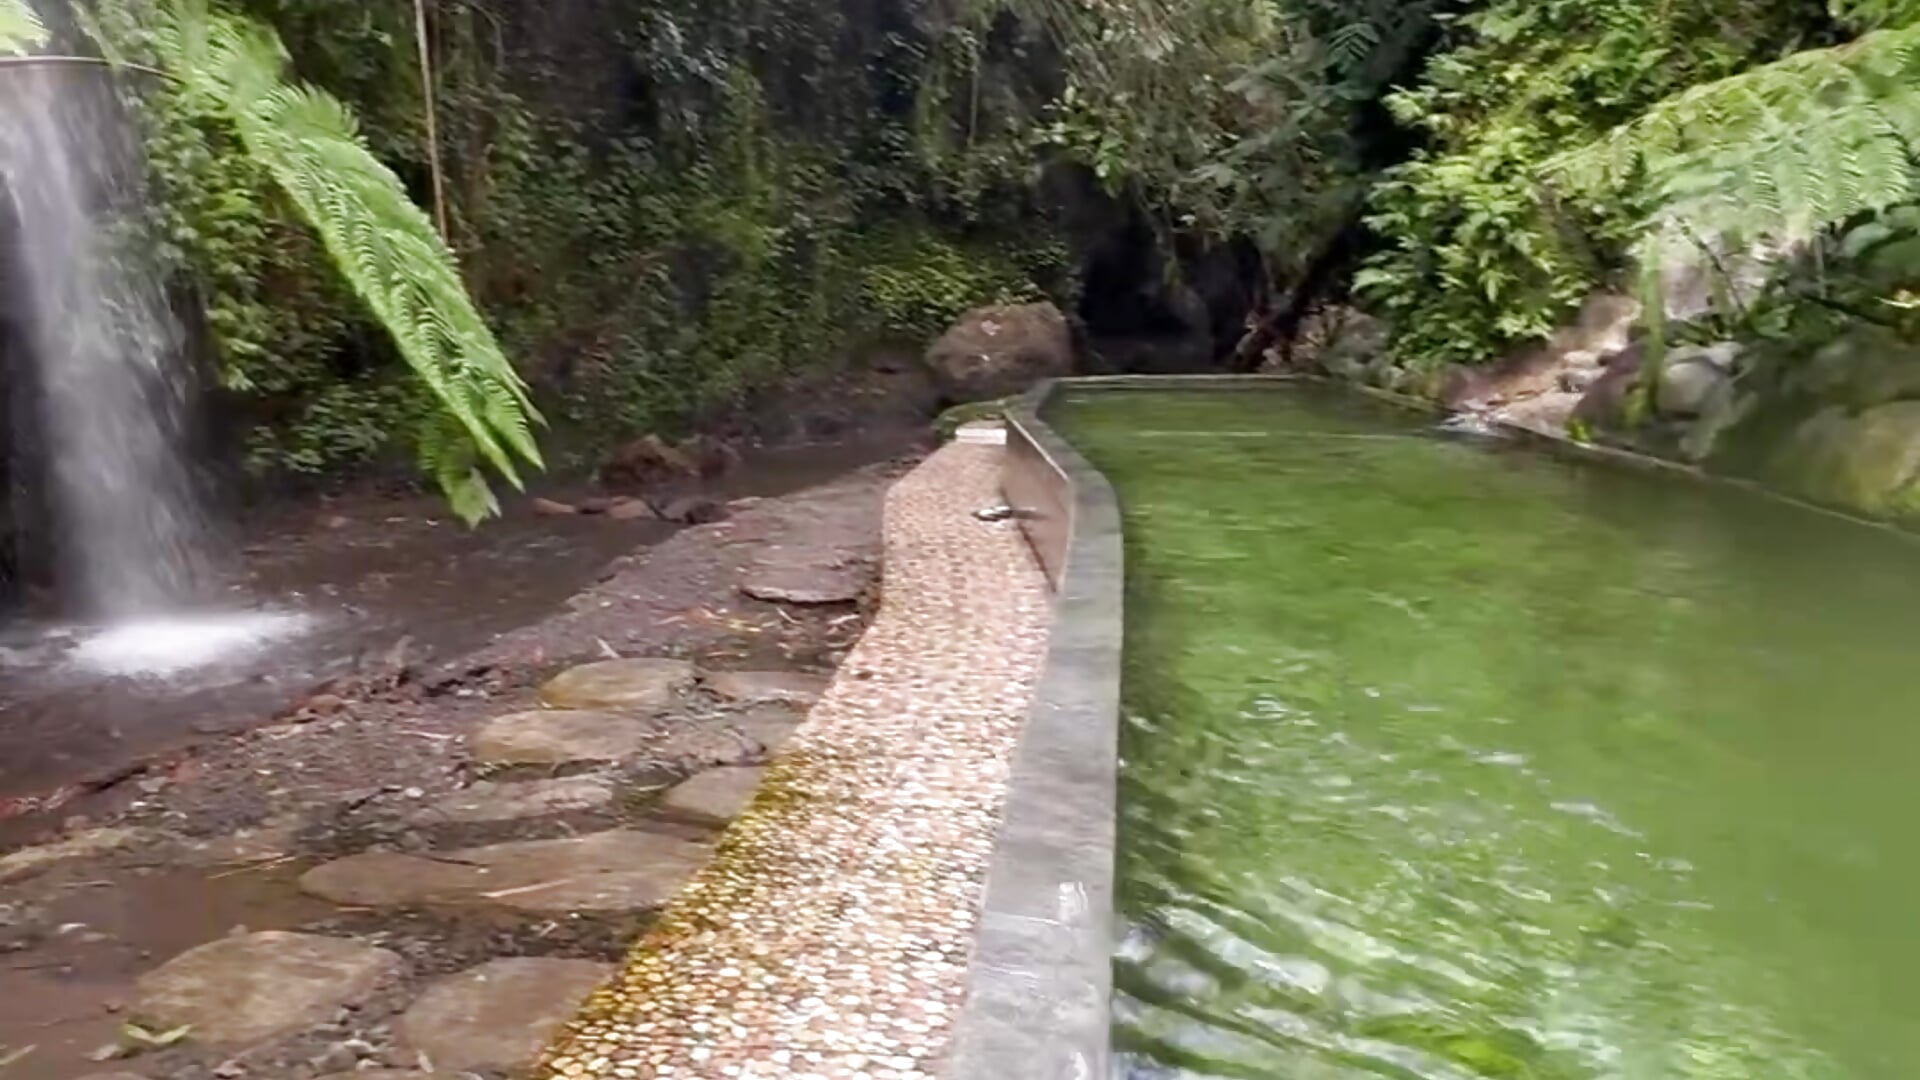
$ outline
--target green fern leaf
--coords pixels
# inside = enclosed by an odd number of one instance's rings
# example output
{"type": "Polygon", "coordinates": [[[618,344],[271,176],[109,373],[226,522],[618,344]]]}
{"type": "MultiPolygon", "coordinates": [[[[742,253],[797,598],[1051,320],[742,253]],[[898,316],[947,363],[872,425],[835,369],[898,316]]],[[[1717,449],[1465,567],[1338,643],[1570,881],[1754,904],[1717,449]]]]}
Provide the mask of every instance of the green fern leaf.
{"type": "Polygon", "coordinates": [[[515,487],[521,486],[520,464],[542,464],[532,427],[541,421],[523,383],[465,290],[455,258],[426,215],[408,196],[400,180],[368,148],[348,107],[321,89],[285,83],[286,50],[270,29],[211,11],[202,0],[177,0],[165,9],[155,41],[166,68],[231,118],[246,150],[268,173],[318,234],[326,251],[439,406],[439,417],[421,443],[422,464],[441,486],[457,514],[472,522],[499,509],[479,465],[483,462],[515,487]]]}
{"type": "Polygon", "coordinates": [[[1602,139],[1551,161],[1546,172],[1554,183],[1591,194],[1640,182],[1654,196],[1655,208],[1645,227],[1650,238],[1674,226],[1685,233],[1737,241],[1800,240],[1854,217],[1920,198],[1920,177],[1915,168],[1920,141],[1920,25],[1873,31],[1843,46],[1813,50],[1675,95],[1602,139]]]}
{"type": "Polygon", "coordinates": [[[0,55],[23,55],[44,45],[47,39],[46,29],[26,0],[0,0],[0,55]]]}

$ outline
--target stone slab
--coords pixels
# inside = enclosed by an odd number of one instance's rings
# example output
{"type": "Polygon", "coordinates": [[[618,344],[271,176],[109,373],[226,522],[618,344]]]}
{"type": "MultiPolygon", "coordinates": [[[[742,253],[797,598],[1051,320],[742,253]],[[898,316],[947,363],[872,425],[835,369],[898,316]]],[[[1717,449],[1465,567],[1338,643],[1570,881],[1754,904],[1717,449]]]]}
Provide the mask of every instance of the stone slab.
{"type": "Polygon", "coordinates": [[[502,958],[434,981],[399,1020],[396,1031],[402,1047],[423,1052],[436,1067],[455,1070],[495,1069],[514,1072],[532,1064],[550,1037],[589,993],[610,976],[613,966],[589,961],[546,958],[502,958]]]}
{"type": "Polygon", "coordinates": [[[666,793],[660,804],[666,809],[699,817],[724,821],[737,816],[750,802],[766,771],[764,767],[723,767],[704,772],[677,785],[666,793]]]}
{"type": "Polygon", "coordinates": [[[714,694],[730,702],[745,705],[772,704],[789,704],[810,708],[824,693],[831,681],[827,676],[791,671],[707,672],[703,682],[714,694]]]}
{"type": "Polygon", "coordinates": [[[610,711],[658,711],[671,706],[678,695],[692,687],[696,677],[695,667],[686,661],[657,658],[630,658],[593,662],[568,669],[547,682],[540,690],[541,702],[551,708],[610,711]]]}
{"type": "Polygon", "coordinates": [[[427,856],[379,852],[349,856],[312,869],[300,879],[303,890],[337,904],[374,907],[468,904],[491,904],[527,912],[628,911],[649,909],[663,903],[703,864],[711,851],[706,844],[682,838],[634,830],[615,830],[569,839],[512,842],[427,856]]]}
{"type": "Polygon", "coordinates": [[[270,930],[230,937],[191,949],[137,980],[132,1017],[156,1031],[188,1025],[192,1041],[214,1045],[252,1045],[331,1022],[340,1006],[365,997],[381,983],[402,973],[405,965],[399,954],[344,939],[270,930]]]}
{"type": "Polygon", "coordinates": [[[475,732],[470,741],[470,751],[478,761],[495,765],[563,766],[567,764],[617,762],[638,757],[652,745],[660,730],[658,723],[602,711],[566,710],[517,712],[492,719],[475,732]]]}
{"type": "Polygon", "coordinates": [[[156,839],[158,834],[148,829],[108,827],[83,831],[52,843],[22,849],[0,857],[0,884],[16,881],[42,872],[59,862],[101,855],[156,839]]]}
{"type": "Polygon", "coordinates": [[[859,599],[873,578],[871,570],[862,564],[850,562],[778,559],[761,562],[748,570],[739,587],[745,595],[759,600],[800,605],[820,605],[855,602],[859,599]]]}
{"type": "Polygon", "coordinates": [[[611,804],[614,794],[613,784],[603,777],[583,777],[517,782],[479,782],[436,801],[423,808],[415,819],[422,824],[495,822],[598,809],[611,804]]]}

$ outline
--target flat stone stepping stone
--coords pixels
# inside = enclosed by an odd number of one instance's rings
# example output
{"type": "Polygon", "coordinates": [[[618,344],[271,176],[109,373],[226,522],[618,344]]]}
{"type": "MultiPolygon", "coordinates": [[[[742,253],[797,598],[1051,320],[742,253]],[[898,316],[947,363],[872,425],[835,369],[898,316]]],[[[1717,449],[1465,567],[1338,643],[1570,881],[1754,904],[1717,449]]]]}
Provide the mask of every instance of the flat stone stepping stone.
{"type": "Polygon", "coordinates": [[[214,1045],[250,1045],[316,1027],[333,1020],[341,1006],[367,996],[381,983],[400,974],[406,965],[400,956],[388,950],[338,938],[277,931],[232,936],[189,950],[137,980],[132,1016],[152,1031],[189,1026],[192,1041],[214,1045]]]}
{"type": "Polygon", "coordinates": [[[741,591],[750,597],[766,601],[803,605],[846,603],[858,600],[873,578],[872,570],[864,565],[806,561],[767,561],[752,567],[740,584],[741,591]]]}
{"type": "Polygon", "coordinates": [[[326,863],[307,872],[299,882],[304,891],[337,904],[373,907],[461,904],[489,904],[534,913],[644,910],[661,905],[707,860],[711,849],[702,842],[636,830],[613,830],[570,839],[511,842],[429,856],[379,852],[365,853],[326,863]]]}
{"type": "Polygon", "coordinates": [[[102,827],[79,832],[58,841],[39,846],[23,848],[0,857],[0,883],[14,882],[39,873],[60,862],[106,854],[125,848],[155,841],[160,837],[154,830],[139,828],[102,827]]]}
{"type": "Polygon", "coordinates": [[[611,781],[598,777],[575,777],[562,779],[519,782],[479,782],[428,805],[414,817],[421,824],[498,822],[597,809],[612,803],[614,791],[611,781]]]}
{"type": "Polygon", "coordinates": [[[572,764],[616,762],[635,758],[656,744],[661,728],[653,721],[598,711],[553,710],[515,713],[493,719],[476,731],[470,741],[470,751],[479,762],[502,766],[560,766],[572,764]]]}
{"type": "Polygon", "coordinates": [[[700,817],[725,821],[737,816],[751,800],[765,773],[764,767],[722,767],[699,774],[675,786],[663,797],[661,805],[668,809],[700,817]]]}
{"type": "Polygon", "coordinates": [[[396,1032],[402,1047],[423,1052],[436,1067],[454,1070],[496,1070],[516,1072],[532,1064],[558,1027],[571,1017],[582,1000],[613,973],[612,965],[580,960],[541,958],[512,958],[495,960],[434,981],[398,1021],[396,1032]]]}
{"type": "Polygon", "coordinates": [[[551,708],[610,711],[657,711],[669,707],[678,695],[692,687],[696,678],[696,670],[690,662],[655,657],[599,661],[574,667],[549,680],[540,690],[541,702],[551,708]]]}
{"type": "Polygon", "coordinates": [[[790,704],[809,709],[823,695],[830,682],[827,676],[787,671],[765,672],[710,672],[705,675],[705,684],[716,696],[740,704],[790,704]]]}

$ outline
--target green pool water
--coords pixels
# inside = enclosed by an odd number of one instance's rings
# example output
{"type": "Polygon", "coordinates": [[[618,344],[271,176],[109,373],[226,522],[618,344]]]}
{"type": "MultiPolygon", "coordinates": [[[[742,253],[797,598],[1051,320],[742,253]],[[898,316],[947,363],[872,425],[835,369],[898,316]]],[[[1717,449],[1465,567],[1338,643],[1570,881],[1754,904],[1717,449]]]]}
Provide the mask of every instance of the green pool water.
{"type": "Polygon", "coordinates": [[[1338,391],[1303,388],[1269,392],[1088,392],[1059,401],[1049,417],[1114,483],[1123,508],[1129,565],[1120,866],[1123,939],[1116,962],[1116,1039],[1131,1078],[1912,1078],[1920,1073],[1920,547],[1911,539],[1730,488],[1435,433],[1426,419],[1338,391]]]}

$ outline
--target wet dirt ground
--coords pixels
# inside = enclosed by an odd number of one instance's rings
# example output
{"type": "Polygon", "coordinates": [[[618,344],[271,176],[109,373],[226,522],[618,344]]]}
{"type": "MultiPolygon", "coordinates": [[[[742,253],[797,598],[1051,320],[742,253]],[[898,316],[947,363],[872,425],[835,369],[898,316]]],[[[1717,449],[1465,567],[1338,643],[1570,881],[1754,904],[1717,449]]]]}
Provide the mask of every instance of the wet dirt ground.
{"type": "MultiPolygon", "coordinates": [[[[450,517],[437,497],[420,495],[358,495],[273,511],[262,520],[236,523],[226,563],[231,582],[210,606],[220,610],[264,609],[302,613],[314,621],[299,637],[233,660],[169,677],[112,677],[85,670],[70,661],[70,648],[84,628],[0,615],[0,801],[36,795],[75,781],[106,775],[147,755],[252,726],[309,687],[390,661],[425,665],[480,648],[502,634],[537,621],[595,580],[613,558],[671,537],[680,527],[657,520],[621,521],[602,515],[547,516],[534,512],[530,498],[510,503],[502,517],[471,530],[450,517]]],[[[739,468],[710,488],[717,497],[732,499],[786,495],[899,452],[909,441],[905,435],[748,453],[739,468]]],[[[584,485],[562,483],[540,494],[562,500],[590,494],[584,485]]]]}
{"type": "MultiPolygon", "coordinates": [[[[491,909],[339,908],[300,892],[299,875],[326,859],[361,851],[435,852],[469,844],[563,837],[619,826],[702,838],[714,828],[663,814],[652,802],[662,784],[701,766],[672,759],[608,773],[620,796],[601,809],[453,828],[421,814],[424,806],[489,776],[467,755],[467,737],[481,721],[531,705],[534,687],[563,665],[610,654],[679,656],[711,669],[831,672],[865,628],[866,608],[856,603],[792,606],[742,596],[741,581],[762,558],[798,547],[876,570],[881,494],[913,461],[903,439],[794,452],[746,464],[725,487],[734,509],[728,521],[688,528],[587,517],[539,517],[523,505],[478,534],[444,522],[429,499],[349,499],[274,522],[245,554],[250,589],[332,614],[320,632],[213,685],[78,679],[54,665],[5,671],[0,697],[0,795],[132,763],[115,783],[50,813],[0,822],[0,853],[100,826],[135,830],[131,843],[10,878],[0,861],[0,1080],[70,1080],[119,1068],[153,1080],[303,1080],[357,1067],[415,1065],[394,1041],[394,1020],[429,978],[509,955],[613,960],[645,926],[646,914],[533,916],[491,909]],[[236,932],[278,929],[345,937],[391,949],[406,959],[408,975],[316,1028],[239,1054],[185,1043],[102,1064],[100,1052],[121,1043],[136,978],[186,949],[236,932]]],[[[696,735],[712,707],[695,698],[675,719],[696,735]]]]}

